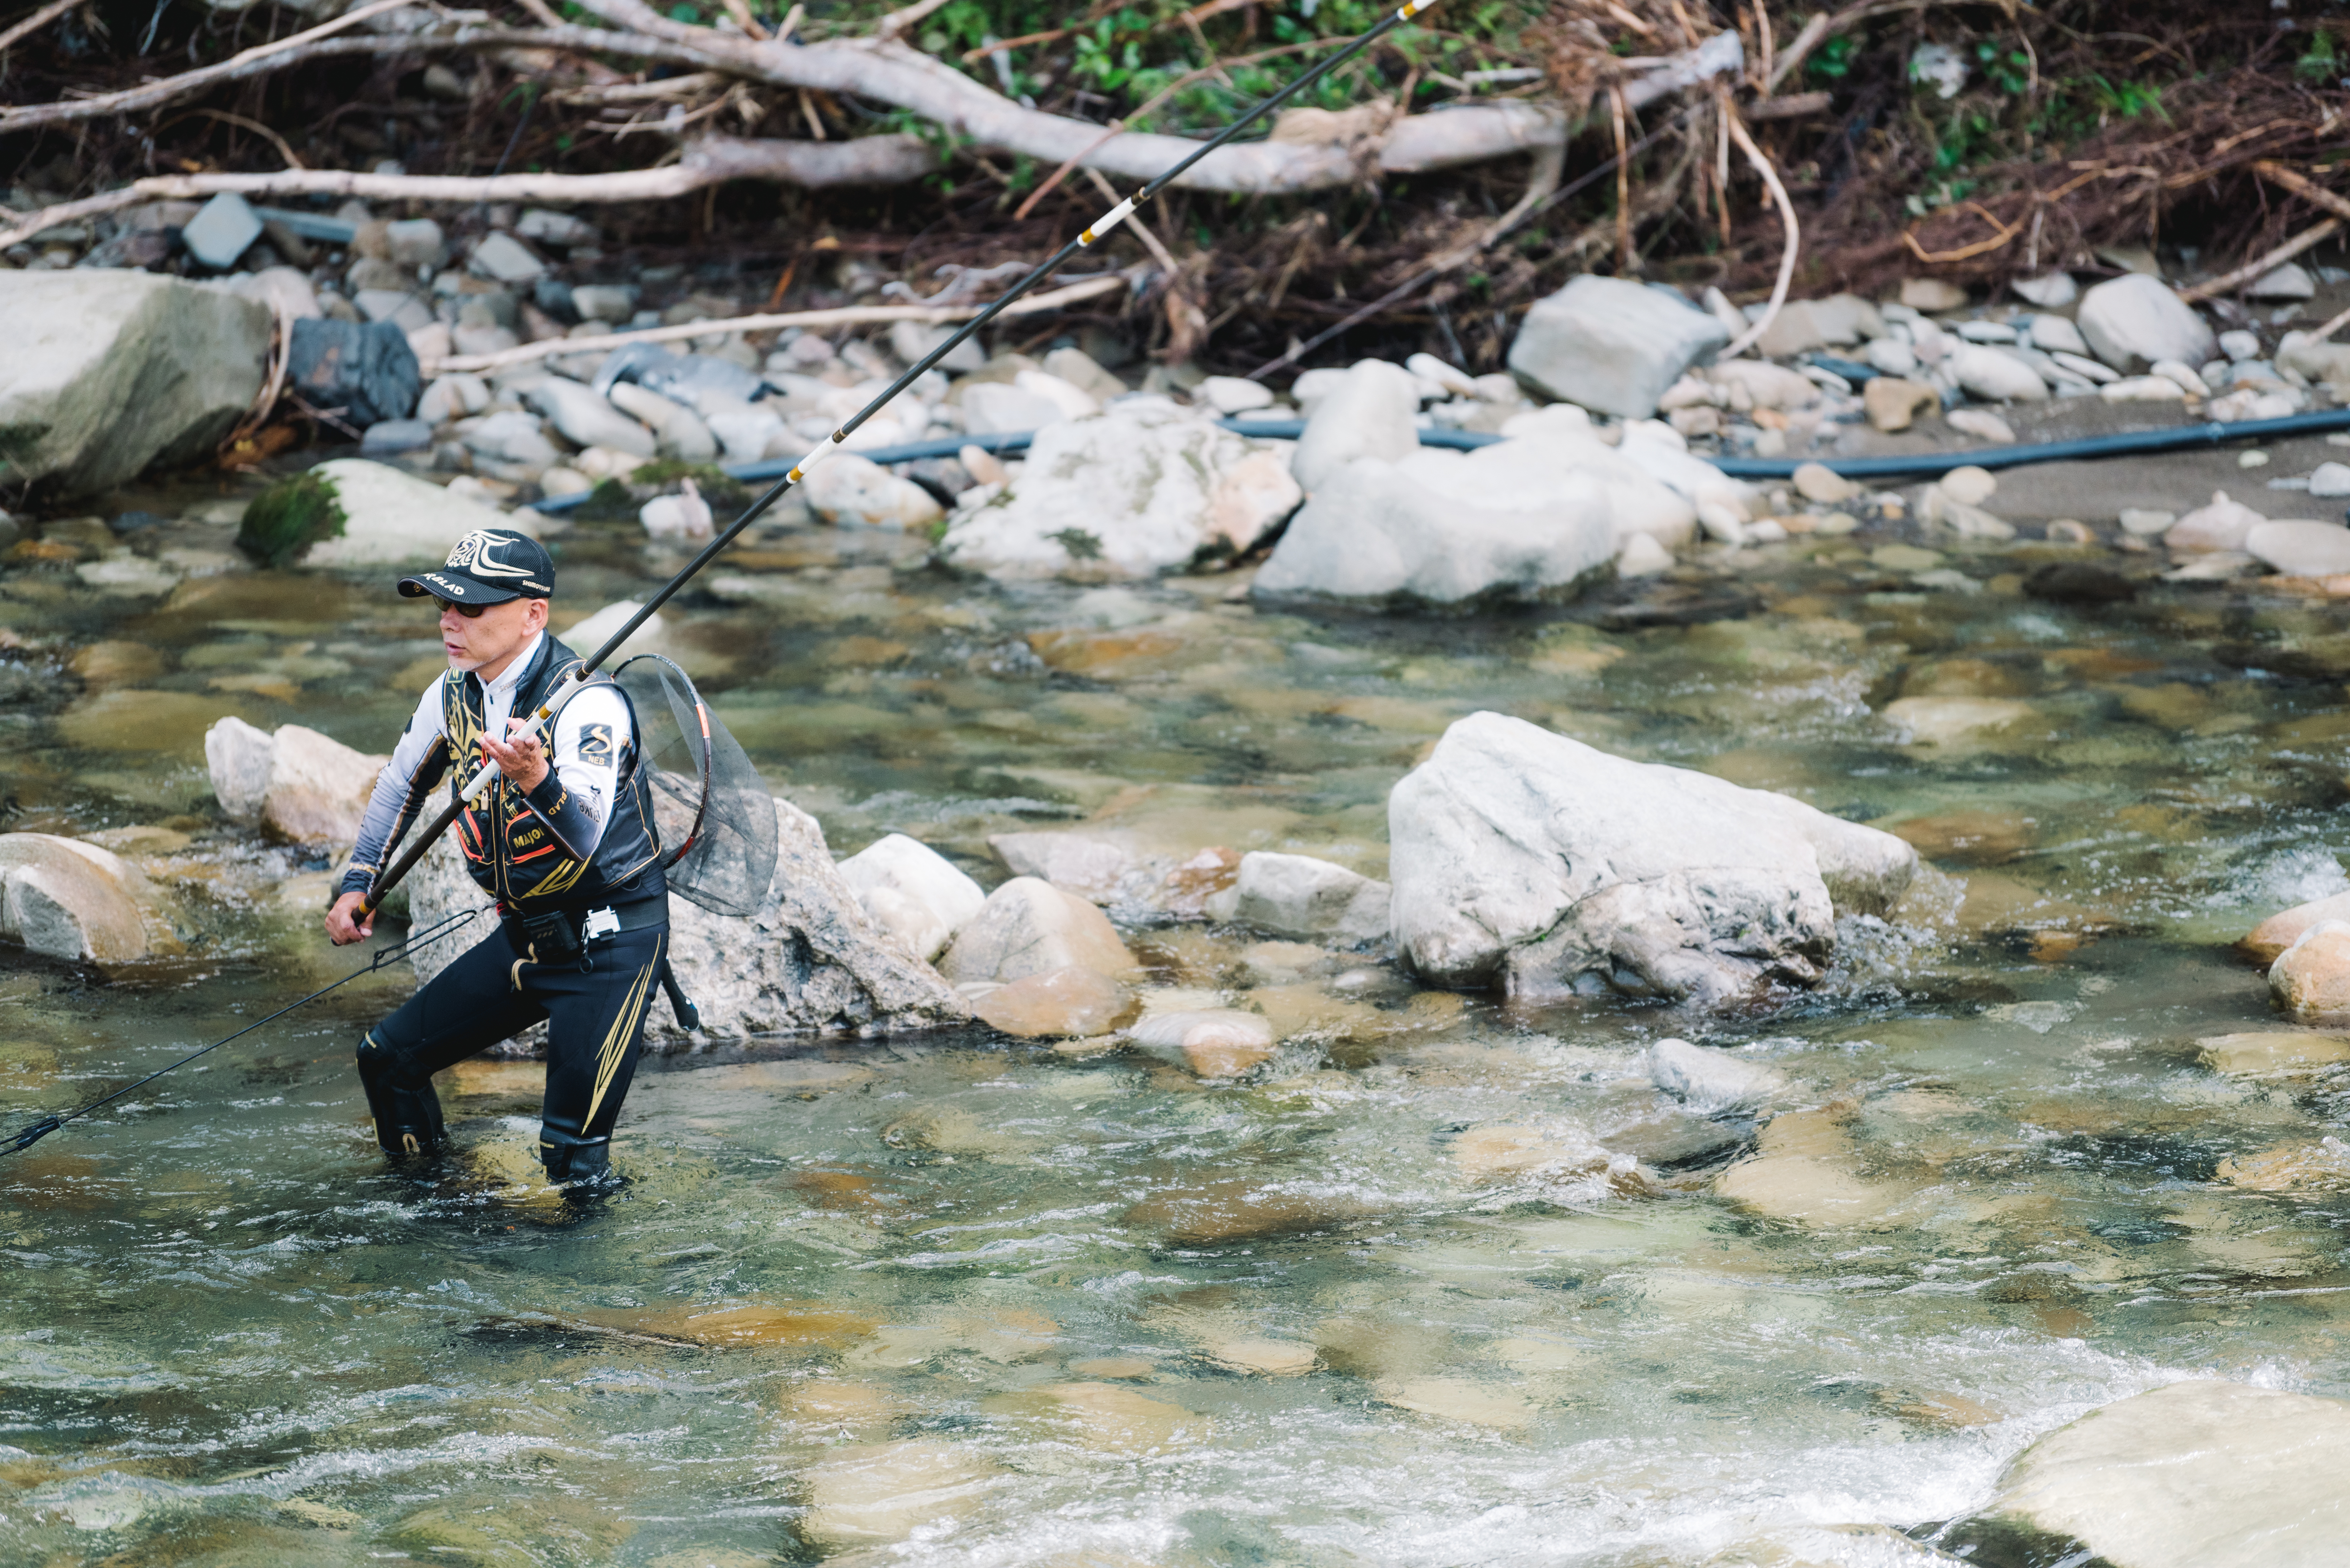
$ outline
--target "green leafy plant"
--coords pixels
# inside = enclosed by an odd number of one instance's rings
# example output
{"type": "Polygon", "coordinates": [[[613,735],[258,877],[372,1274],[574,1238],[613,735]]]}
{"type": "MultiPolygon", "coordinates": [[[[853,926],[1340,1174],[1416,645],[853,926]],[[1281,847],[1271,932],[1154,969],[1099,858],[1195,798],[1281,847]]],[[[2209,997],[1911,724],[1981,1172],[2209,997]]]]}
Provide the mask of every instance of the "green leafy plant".
{"type": "Polygon", "coordinates": [[[1850,33],[1828,38],[1805,62],[1804,67],[1807,79],[1821,83],[1839,82],[1850,74],[1859,47],[1858,40],[1850,33]]]}
{"type": "Polygon", "coordinates": [[[2333,36],[2322,28],[2313,32],[2307,46],[2295,63],[2294,73],[2302,80],[2313,83],[2331,82],[2343,75],[2342,62],[2333,36]]]}
{"type": "Polygon", "coordinates": [[[315,542],[342,535],[348,521],[330,483],[314,472],[298,474],[271,486],[250,503],[241,521],[235,544],[248,556],[267,567],[286,566],[315,542]]]}

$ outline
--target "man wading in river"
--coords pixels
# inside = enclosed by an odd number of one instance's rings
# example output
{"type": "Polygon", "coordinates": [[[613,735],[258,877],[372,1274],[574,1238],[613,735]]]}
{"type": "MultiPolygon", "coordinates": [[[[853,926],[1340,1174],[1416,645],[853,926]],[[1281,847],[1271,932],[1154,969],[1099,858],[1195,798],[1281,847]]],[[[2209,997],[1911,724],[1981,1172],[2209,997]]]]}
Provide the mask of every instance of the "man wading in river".
{"type": "Polygon", "coordinates": [[[358,942],[372,933],[373,912],[361,913],[372,880],[444,776],[454,790],[485,759],[500,770],[488,792],[459,815],[455,831],[473,878],[498,900],[499,927],[367,1033],[356,1054],[380,1146],[392,1155],[434,1150],[445,1136],[431,1075],[544,1019],[550,1025],[539,1149],[549,1179],[557,1182],[606,1176],[610,1136],[630,1081],[650,999],[666,965],[669,915],[665,876],[639,759],[633,709],[619,687],[599,677],[571,699],[556,718],[551,758],[528,731],[527,719],[580,658],[545,631],[556,573],[545,548],[521,533],[483,528],[461,540],[442,568],[400,579],[400,595],[435,599],[450,670],[430,685],[376,784],[326,929],[338,946],[358,942]]]}

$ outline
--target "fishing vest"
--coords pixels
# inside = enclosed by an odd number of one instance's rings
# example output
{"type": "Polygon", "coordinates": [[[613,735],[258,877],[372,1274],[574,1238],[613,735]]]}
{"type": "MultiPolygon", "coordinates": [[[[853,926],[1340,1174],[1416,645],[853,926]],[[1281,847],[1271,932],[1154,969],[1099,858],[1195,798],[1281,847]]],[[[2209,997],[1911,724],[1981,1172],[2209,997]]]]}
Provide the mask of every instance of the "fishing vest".
{"type": "MultiPolygon", "coordinates": [[[[615,794],[596,848],[585,862],[573,857],[527,804],[524,793],[501,774],[475,804],[463,807],[456,825],[458,841],[473,879],[511,912],[536,914],[552,909],[583,909],[598,905],[635,902],[666,894],[651,802],[642,779],[634,705],[629,704],[632,734],[620,761],[615,794]]],[[[463,783],[484,759],[480,745],[484,725],[483,685],[453,671],[442,682],[444,732],[450,754],[452,794],[462,796],[463,783]]],[[[542,634],[539,647],[515,688],[510,713],[527,718],[582,659],[550,634],[542,634]]],[[[629,700],[619,685],[605,680],[607,687],[629,700]]]]}

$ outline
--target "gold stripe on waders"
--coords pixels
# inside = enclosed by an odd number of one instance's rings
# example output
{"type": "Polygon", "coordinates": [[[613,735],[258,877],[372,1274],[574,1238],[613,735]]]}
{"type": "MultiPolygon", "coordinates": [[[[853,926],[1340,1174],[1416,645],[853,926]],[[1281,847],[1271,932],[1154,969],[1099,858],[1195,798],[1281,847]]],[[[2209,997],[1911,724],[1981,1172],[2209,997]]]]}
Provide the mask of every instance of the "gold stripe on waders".
{"type": "Polygon", "coordinates": [[[582,1132],[592,1124],[602,1099],[617,1072],[628,1041],[631,1037],[648,1000],[651,979],[660,963],[667,933],[663,933],[657,942],[652,961],[641,971],[622,1010],[619,1013],[599,1049],[598,1073],[589,1106],[581,1123],[582,1132]]]}

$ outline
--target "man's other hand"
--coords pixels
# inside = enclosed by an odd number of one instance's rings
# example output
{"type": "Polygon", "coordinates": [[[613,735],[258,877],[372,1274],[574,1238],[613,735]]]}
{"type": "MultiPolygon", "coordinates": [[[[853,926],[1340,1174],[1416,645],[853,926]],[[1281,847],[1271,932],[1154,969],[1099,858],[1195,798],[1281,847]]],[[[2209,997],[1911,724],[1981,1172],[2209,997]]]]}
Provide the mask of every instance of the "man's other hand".
{"type": "Polygon", "coordinates": [[[508,741],[503,743],[484,734],[482,741],[483,750],[498,767],[501,774],[525,794],[536,788],[546,776],[550,766],[536,733],[530,733],[530,722],[523,719],[510,719],[508,741]]]}
{"type": "Polygon", "coordinates": [[[366,897],[364,892],[353,891],[343,894],[326,915],[326,929],[333,943],[338,946],[350,945],[363,940],[372,935],[375,914],[372,910],[362,911],[366,897]]]}

